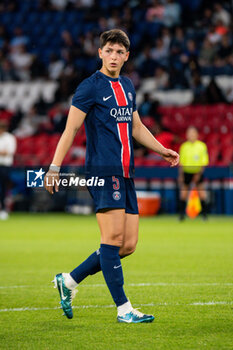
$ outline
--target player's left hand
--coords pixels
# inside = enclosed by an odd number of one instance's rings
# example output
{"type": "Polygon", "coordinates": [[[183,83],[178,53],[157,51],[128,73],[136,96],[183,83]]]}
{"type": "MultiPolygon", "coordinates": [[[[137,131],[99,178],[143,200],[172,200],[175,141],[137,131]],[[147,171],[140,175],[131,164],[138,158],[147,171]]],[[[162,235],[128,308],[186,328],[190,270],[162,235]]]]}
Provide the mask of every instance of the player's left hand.
{"type": "Polygon", "coordinates": [[[177,166],[179,163],[179,154],[176,152],[170,149],[166,149],[166,147],[162,154],[163,159],[169,162],[171,167],[177,166]]]}

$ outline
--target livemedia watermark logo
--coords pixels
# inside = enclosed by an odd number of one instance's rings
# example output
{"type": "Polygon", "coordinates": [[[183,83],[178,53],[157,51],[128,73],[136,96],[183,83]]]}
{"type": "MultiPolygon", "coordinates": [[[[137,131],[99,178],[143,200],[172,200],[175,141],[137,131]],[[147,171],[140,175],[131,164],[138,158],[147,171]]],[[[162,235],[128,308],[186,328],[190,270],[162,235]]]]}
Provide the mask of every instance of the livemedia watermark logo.
{"type": "Polygon", "coordinates": [[[46,172],[41,168],[38,171],[34,170],[27,170],[27,187],[37,188],[44,187],[44,185],[53,187],[53,186],[57,185],[59,187],[93,187],[91,186],[98,187],[103,187],[105,184],[105,180],[100,178],[97,176],[93,176],[87,179],[84,178],[79,176],[74,176],[74,174],[64,173],[66,174],[62,173],[59,174],[59,178],[57,178],[53,176],[47,176],[44,180],[44,177],[46,172]]]}
{"type": "Polygon", "coordinates": [[[33,170],[27,170],[27,187],[43,187],[44,185],[44,178],[45,172],[41,167],[39,171],[33,170]]]}

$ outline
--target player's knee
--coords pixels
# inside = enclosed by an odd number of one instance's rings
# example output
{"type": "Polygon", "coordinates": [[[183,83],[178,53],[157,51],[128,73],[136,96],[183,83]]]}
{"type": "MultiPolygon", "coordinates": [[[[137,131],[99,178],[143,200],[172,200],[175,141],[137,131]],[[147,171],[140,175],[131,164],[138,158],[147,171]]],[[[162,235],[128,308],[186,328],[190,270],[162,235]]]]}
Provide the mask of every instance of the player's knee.
{"type": "Polygon", "coordinates": [[[122,256],[127,256],[133,253],[136,249],[137,241],[128,241],[130,242],[126,242],[123,246],[120,252],[122,256]]]}
{"type": "Polygon", "coordinates": [[[119,231],[118,232],[116,231],[112,233],[110,239],[113,242],[113,246],[114,245],[121,247],[122,247],[123,243],[123,232],[119,231]]]}
{"type": "Polygon", "coordinates": [[[188,196],[188,191],[182,191],[180,194],[180,199],[183,200],[187,200],[188,196]]]}

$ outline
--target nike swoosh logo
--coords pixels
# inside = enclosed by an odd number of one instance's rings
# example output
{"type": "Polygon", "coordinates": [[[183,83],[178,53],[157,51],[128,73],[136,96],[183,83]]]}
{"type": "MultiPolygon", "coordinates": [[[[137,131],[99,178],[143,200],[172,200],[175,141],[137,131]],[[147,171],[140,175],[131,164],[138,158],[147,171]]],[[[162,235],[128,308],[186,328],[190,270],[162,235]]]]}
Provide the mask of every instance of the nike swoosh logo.
{"type": "Polygon", "coordinates": [[[59,285],[60,283],[61,296],[62,300],[66,300],[67,297],[65,297],[63,292],[62,281],[60,281],[59,285]]]}
{"type": "Polygon", "coordinates": [[[118,266],[114,266],[114,269],[116,269],[122,266],[120,265],[118,266]]]}
{"type": "Polygon", "coordinates": [[[131,318],[127,320],[125,319],[124,318],[124,322],[129,323],[131,323],[133,318],[131,316],[131,318]]]}
{"type": "Polygon", "coordinates": [[[106,101],[112,97],[112,95],[111,95],[107,97],[103,97],[103,101],[106,101]]]}

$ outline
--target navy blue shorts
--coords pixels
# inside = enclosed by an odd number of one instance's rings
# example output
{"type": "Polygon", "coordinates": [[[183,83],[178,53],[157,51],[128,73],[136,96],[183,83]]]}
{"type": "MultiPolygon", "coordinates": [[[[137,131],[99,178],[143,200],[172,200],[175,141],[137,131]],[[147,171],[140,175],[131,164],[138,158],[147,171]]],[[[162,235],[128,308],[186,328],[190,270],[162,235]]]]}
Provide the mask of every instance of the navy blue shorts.
{"type": "Polygon", "coordinates": [[[95,211],[97,212],[102,209],[110,208],[114,209],[115,208],[120,208],[125,209],[126,213],[134,214],[138,214],[138,209],[136,193],[133,179],[129,178],[125,178],[121,176],[100,176],[100,178],[105,180],[104,186],[100,187],[92,186],[87,186],[88,190],[92,197],[94,201],[95,207],[95,211]]]}

